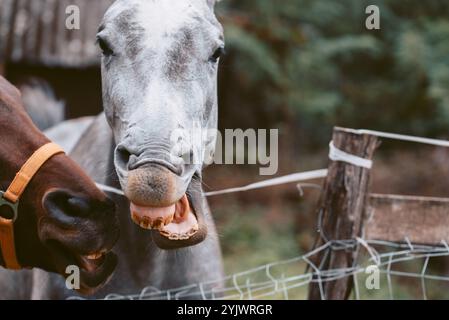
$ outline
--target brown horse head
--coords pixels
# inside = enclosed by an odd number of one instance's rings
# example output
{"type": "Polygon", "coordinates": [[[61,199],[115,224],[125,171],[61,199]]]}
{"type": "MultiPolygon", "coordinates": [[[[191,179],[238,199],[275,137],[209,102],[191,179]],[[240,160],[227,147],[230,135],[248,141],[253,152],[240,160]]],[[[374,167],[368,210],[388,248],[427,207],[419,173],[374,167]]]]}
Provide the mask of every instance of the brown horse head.
{"type": "MultiPolygon", "coordinates": [[[[63,154],[58,154],[49,159],[34,176],[20,199],[18,207],[18,217],[14,224],[15,242],[17,257],[22,267],[38,267],[50,272],[56,272],[67,277],[66,268],[71,265],[80,266],[80,292],[88,294],[93,292],[109,279],[117,263],[116,257],[110,251],[118,238],[119,230],[114,204],[102,193],[73,160],[63,154]]],[[[15,175],[34,152],[49,141],[33,124],[23,108],[19,91],[0,76],[0,190],[5,191],[13,180],[15,175]]],[[[10,219],[11,211],[4,205],[0,210],[0,216],[10,219]]],[[[0,266],[5,264],[0,251],[0,266]]]]}

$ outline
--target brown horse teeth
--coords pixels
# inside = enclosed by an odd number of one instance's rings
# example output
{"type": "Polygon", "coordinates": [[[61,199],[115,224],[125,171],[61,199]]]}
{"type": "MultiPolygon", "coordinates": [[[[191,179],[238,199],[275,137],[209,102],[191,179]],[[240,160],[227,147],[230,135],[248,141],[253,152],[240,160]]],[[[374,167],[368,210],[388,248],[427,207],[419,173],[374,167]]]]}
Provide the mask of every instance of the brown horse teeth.
{"type": "Polygon", "coordinates": [[[153,229],[161,230],[165,225],[164,222],[165,222],[163,218],[157,218],[157,219],[153,221],[152,226],[153,229]]]}
{"type": "Polygon", "coordinates": [[[173,222],[174,216],[175,215],[171,215],[165,218],[165,219],[161,217],[154,220],[151,219],[147,217],[141,217],[137,215],[134,213],[132,213],[131,216],[132,219],[136,224],[145,229],[152,230],[150,229],[162,230],[163,227],[173,222]]]}
{"type": "Polygon", "coordinates": [[[100,259],[103,255],[103,253],[99,252],[101,253],[96,253],[88,255],[85,257],[89,260],[96,260],[100,259]]]}
{"type": "Polygon", "coordinates": [[[196,226],[193,228],[188,232],[183,234],[171,233],[170,233],[166,231],[160,231],[160,233],[163,237],[164,236],[170,240],[175,240],[173,241],[180,240],[187,240],[191,238],[192,236],[196,234],[198,230],[198,226],[196,226]]]}
{"type": "Polygon", "coordinates": [[[131,217],[134,223],[135,222],[136,224],[140,224],[140,220],[138,216],[134,213],[133,214],[132,212],[131,217]]]}
{"type": "Polygon", "coordinates": [[[144,221],[143,221],[139,223],[139,226],[144,229],[151,229],[151,228],[148,222],[144,221]]]}
{"type": "Polygon", "coordinates": [[[177,234],[170,234],[169,237],[170,240],[180,240],[180,236],[177,234]]]}
{"type": "Polygon", "coordinates": [[[175,214],[174,216],[174,214],[169,216],[165,219],[164,223],[164,227],[165,226],[173,222],[175,214]]]}

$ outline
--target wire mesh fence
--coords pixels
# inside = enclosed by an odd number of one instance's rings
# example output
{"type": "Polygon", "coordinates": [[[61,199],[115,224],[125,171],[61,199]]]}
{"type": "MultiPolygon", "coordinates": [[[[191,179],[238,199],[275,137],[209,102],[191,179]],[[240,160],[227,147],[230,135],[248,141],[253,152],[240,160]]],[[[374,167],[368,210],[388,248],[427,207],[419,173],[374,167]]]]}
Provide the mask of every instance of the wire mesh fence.
{"type": "MultiPolygon", "coordinates": [[[[209,196],[227,193],[245,191],[290,182],[326,177],[319,206],[318,230],[320,230],[320,240],[312,251],[292,259],[275,262],[230,275],[225,278],[166,290],[149,286],[132,295],[110,294],[104,299],[112,300],[129,299],[134,300],[211,299],[234,300],[280,299],[307,299],[310,289],[319,290],[318,298],[325,299],[334,297],[346,298],[349,291],[351,299],[449,299],[449,246],[445,240],[437,242],[448,233],[445,227],[448,198],[430,198],[387,195],[369,195],[368,183],[373,154],[379,143],[374,137],[379,137],[449,147],[449,141],[439,140],[366,130],[335,128],[330,156],[332,161],[327,169],[291,175],[241,187],[209,193],[209,196]],[[338,295],[328,295],[326,291],[337,281],[347,287],[338,295]],[[427,245],[412,243],[405,235],[417,242],[428,242],[438,245],[427,245]],[[336,148],[336,142],[344,149],[350,148],[355,149],[348,153],[336,148]],[[360,234],[365,234],[367,239],[355,237],[360,234]],[[347,240],[329,240],[338,238],[354,238],[347,240]],[[396,242],[375,240],[379,238],[396,242]],[[332,265],[345,267],[327,267],[332,265]]],[[[120,194],[120,191],[108,190],[120,194]]]]}
{"type": "Polygon", "coordinates": [[[449,297],[449,265],[449,245],[444,241],[438,246],[413,244],[406,238],[403,243],[397,243],[372,240],[368,241],[358,238],[353,240],[330,241],[312,251],[289,260],[274,262],[228,276],[222,279],[185,286],[168,290],[163,290],[150,286],[143,288],[141,292],[130,295],[122,295],[118,293],[109,294],[105,299],[112,300],[169,300],[192,299],[215,300],[306,299],[309,285],[317,285],[320,289],[321,299],[327,299],[323,287],[325,283],[344,278],[348,278],[352,289],[351,299],[399,299],[403,298],[424,299],[440,299],[449,297]],[[349,253],[357,250],[358,254],[353,266],[348,268],[321,270],[320,265],[324,263],[332,250],[344,250],[349,253]],[[320,264],[314,261],[317,254],[321,254],[320,264]]]}

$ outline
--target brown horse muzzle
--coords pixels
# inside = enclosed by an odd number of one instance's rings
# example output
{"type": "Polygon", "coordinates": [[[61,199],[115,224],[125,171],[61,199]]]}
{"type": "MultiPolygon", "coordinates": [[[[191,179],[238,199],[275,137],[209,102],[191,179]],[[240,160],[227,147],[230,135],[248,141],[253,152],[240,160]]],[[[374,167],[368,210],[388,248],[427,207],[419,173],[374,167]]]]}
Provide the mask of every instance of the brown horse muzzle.
{"type": "Polygon", "coordinates": [[[84,196],[74,194],[68,190],[52,189],[45,194],[42,205],[47,214],[39,222],[38,226],[39,238],[49,249],[59,273],[64,274],[67,265],[78,265],[81,269],[81,288],[80,292],[88,294],[94,292],[96,288],[105,283],[109,279],[117,264],[117,258],[111,251],[119,236],[118,218],[115,214],[115,204],[109,199],[102,201],[89,199],[84,196]]]}

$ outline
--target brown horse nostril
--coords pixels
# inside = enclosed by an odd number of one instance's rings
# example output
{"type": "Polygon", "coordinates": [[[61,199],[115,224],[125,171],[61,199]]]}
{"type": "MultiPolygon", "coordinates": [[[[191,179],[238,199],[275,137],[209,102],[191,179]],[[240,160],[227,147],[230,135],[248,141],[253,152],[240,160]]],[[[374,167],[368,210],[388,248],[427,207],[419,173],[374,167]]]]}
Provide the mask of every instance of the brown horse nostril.
{"type": "Polygon", "coordinates": [[[90,211],[90,209],[89,205],[85,199],[84,199],[72,197],[67,200],[67,209],[66,213],[73,216],[88,216],[90,211]]]}
{"type": "Polygon", "coordinates": [[[50,214],[55,218],[63,220],[69,217],[88,217],[92,212],[92,208],[87,199],[82,198],[74,196],[64,191],[55,191],[46,195],[44,199],[44,206],[50,214]]]}

